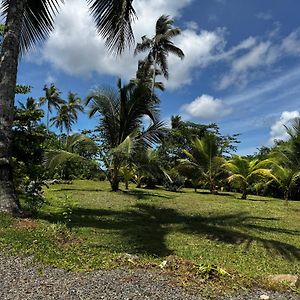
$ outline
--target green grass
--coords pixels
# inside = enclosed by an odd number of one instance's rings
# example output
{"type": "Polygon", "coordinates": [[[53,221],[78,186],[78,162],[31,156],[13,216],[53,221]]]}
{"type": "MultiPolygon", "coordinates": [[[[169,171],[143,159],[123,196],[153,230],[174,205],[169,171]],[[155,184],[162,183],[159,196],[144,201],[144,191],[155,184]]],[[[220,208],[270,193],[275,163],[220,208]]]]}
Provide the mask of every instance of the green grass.
{"type": "Polygon", "coordinates": [[[154,190],[134,189],[134,185],[129,192],[121,191],[117,193],[110,192],[108,182],[76,181],[70,185],[55,185],[46,190],[45,194],[49,203],[37,215],[37,224],[28,224],[4,215],[0,215],[0,247],[14,254],[32,255],[39,261],[55,266],[71,270],[80,271],[114,267],[119,264],[117,259],[122,253],[138,254],[144,263],[159,263],[166,257],[171,255],[200,264],[214,264],[230,272],[236,272],[248,278],[255,278],[269,274],[277,274],[286,273],[299,274],[300,266],[300,202],[291,202],[287,208],[282,200],[252,196],[245,200],[240,200],[236,194],[211,195],[207,193],[195,193],[189,188],[180,193],[168,192],[160,189],[154,190]],[[71,234],[66,228],[66,224],[72,228],[71,234]],[[73,208],[68,210],[68,201],[73,208]]]}

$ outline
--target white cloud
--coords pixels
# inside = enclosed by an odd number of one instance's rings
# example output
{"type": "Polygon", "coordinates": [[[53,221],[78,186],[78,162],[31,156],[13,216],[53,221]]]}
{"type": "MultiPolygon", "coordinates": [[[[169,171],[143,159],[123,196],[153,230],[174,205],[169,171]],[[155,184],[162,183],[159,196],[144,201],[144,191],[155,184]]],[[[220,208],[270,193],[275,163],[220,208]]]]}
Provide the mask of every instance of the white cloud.
{"type": "Polygon", "coordinates": [[[288,54],[295,55],[300,55],[300,29],[298,29],[292,32],[283,40],[282,45],[283,50],[288,54]]]}
{"type": "MultiPolygon", "coordinates": [[[[42,58],[46,61],[51,63],[54,67],[72,75],[90,75],[94,72],[105,75],[119,76],[125,79],[129,79],[133,77],[136,70],[138,57],[133,57],[133,51],[126,51],[122,56],[117,57],[108,53],[103,40],[96,33],[94,27],[95,27],[85,2],[81,0],[68,0],[62,10],[60,14],[56,17],[55,30],[45,44],[42,50],[42,58]]],[[[189,22],[187,29],[183,30],[181,35],[174,40],[175,44],[184,51],[186,57],[182,61],[177,57],[170,54],[169,59],[170,79],[166,83],[167,87],[174,89],[186,84],[192,83],[193,69],[206,66],[211,61],[213,56],[222,53],[225,44],[224,35],[224,30],[220,29],[213,31],[197,31],[197,27],[195,22],[189,22]]],[[[154,0],[150,2],[143,0],[135,0],[135,8],[138,16],[138,20],[133,25],[136,41],[139,42],[141,37],[146,34],[150,37],[154,34],[156,20],[164,13],[176,18],[180,17],[180,11],[192,2],[192,0],[154,0]]]]}
{"type": "Polygon", "coordinates": [[[277,47],[274,47],[270,41],[262,42],[255,44],[255,39],[250,39],[252,40],[245,41],[245,46],[248,46],[249,51],[245,54],[237,58],[233,59],[231,66],[231,70],[227,73],[223,75],[218,85],[218,89],[224,89],[228,87],[233,84],[240,84],[247,83],[250,76],[251,71],[256,70],[260,68],[265,66],[269,66],[276,62],[279,56],[280,56],[280,52],[277,47]]]}
{"type": "Polygon", "coordinates": [[[271,126],[270,136],[270,144],[273,144],[275,140],[287,140],[289,136],[288,135],[285,126],[289,126],[290,124],[295,118],[300,117],[300,112],[298,111],[283,111],[279,119],[271,126]]]}
{"type": "Polygon", "coordinates": [[[219,119],[231,113],[231,108],[227,107],[222,100],[213,98],[212,96],[203,94],[205,95],[200,96],[190,103],[183,105],[182,108],[187,114],[193,117],[203,119],[219,119]]]}
{"type": "Polygon", "coordinates": [[[260,12],[256,14],[256,16],[258,19],[265,20],[271,20],[273,17],[271,12],[269,11],[265,11],[267,12],[260,12]]]}

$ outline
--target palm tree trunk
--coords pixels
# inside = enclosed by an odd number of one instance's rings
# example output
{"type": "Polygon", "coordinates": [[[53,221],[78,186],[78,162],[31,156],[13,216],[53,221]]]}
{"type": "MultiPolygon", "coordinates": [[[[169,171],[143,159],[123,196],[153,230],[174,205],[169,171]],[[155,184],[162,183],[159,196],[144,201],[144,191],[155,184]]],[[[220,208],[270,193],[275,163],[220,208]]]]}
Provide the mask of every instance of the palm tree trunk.
{"type": "Polygon", "coordinates": [[[288,205],[289,201],[288,203],[289,197],[289,192],[287,189],[284,193],[284,194],[285,205],[289,206],[288,205]]]}
{"type": "Polygon", "coordinates": [[[11,154],[12,129],[14,110],[14,102],[19,53],[20,51],[20,40],[26,0],[10,0],[9,5],[8,12],[6,21],[3,41],[1,49],[0,68],[0,211],[3,211],[11,213],[17,212],[19,208],[17,203],[17,199],[12,179],[12,171],[10,162],[11,154]]]}
{"type": "Polygon", "coordinates": [[[49,125],[50,111],[50,106],[48,101],[47,110],[47,132],[49,135],[49,125]]]}
{"type": "Polygon", "coordinates": [[[246,200],[247,196],[247,192],[245,189],[242,194],[241,199],[246,200]]]}
{"type": "Polygon", "coordinates": [[[157,57],[157,53],[155,53],[154,64],[153,62],[154,66],[154,70],[152,84],[151,92],[151,96],[153,99],[155,86],[156,73],[157,57]]]}

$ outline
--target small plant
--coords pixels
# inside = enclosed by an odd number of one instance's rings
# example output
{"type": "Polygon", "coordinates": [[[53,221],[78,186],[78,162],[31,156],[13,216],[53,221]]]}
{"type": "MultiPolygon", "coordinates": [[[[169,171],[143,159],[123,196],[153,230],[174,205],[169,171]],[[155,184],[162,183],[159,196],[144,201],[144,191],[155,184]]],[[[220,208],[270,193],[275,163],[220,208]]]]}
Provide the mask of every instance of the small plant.
{"type": "Polygon", "coordinates": [[[226,276],[230,275],[227,271],[215,265],[207,265],[201,264],[198,266],[198,270],[199,274],[207,279],[210,279],[218,277],[226,276]]]}
{"type": "Polygon", "coordinates": [[[65,194],[65,198],[63,202],[64,211],[62,213],[63,218],[63,222],[67,227],[70,230],[68,231],[72,231],[72,222],[74,211],[74,207],[75,209],[78,204],[78,202],[73,200],[72,202],[72,199],[70,195],[65,194]]]}
{"type": "Polygon", "coordinates": [[[25,201],[27,205],[29,210],[34,214],[46,203],[46,199],[45,199],[43,190],[43,186],[47,184],[42,180],[36,179],[38,180],[29,181],[24,187],[25,201]]]}

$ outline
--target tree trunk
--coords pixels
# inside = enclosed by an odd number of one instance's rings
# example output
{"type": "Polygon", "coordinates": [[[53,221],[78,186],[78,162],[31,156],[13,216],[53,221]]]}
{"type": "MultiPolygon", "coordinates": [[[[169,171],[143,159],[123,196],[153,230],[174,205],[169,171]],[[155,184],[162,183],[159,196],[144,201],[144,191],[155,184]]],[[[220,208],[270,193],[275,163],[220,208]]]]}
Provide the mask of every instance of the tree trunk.
{"type": "Polygon", "coordinates": [[[127,179],[125,179],[125,189],[128,190],[129,188],[129,180],[127,179]]]}
{"type": "Polygon", "coordinates": [[[197,193],[197,186],[194,186],[194,192],[197,193]]]}
{"type": "Polygon", "coordinates": [[[12,179],[12,171],[10,161],[11,153],[12,128],[14,112],[14,102],[16,82],[20,44],[21,33],[26,0],[11,0],[9,3],[8,13],[5,26],[5,30],[1,48],[0,69],[0,211],[3,211],[13,213],[18,211],[17,199],[12,179]]]}
{"type": "Polygon", "coordinates": [[[157,57],[157,53],[155,53],[154,64],[154,70],[152,82],[151,94],[152,92],[151,96],[153,99],[155,86],[156,73],[157,57]]]}
{"type": "Polygon", "coordinates": [[[112,191],[114,191],[115,192],[119,190],[119,184],[120,180],[118,174],[119,176],[119,172],[118,168],[114,167],[111,171],[111,175],[110,182],[112,191]]]}
{"type": "Polygon", "coordinates": [[[289,201],[288,203],[289,197],[289,191],[285,191],[284,194],[285,205],[288,206],[288,205],[289,201]]]}
{"type": "Polygon", "coordinates": [[[245,189],[242,194],[241,199],[246,200],[247,196],[247,192],[245,189]]]}

